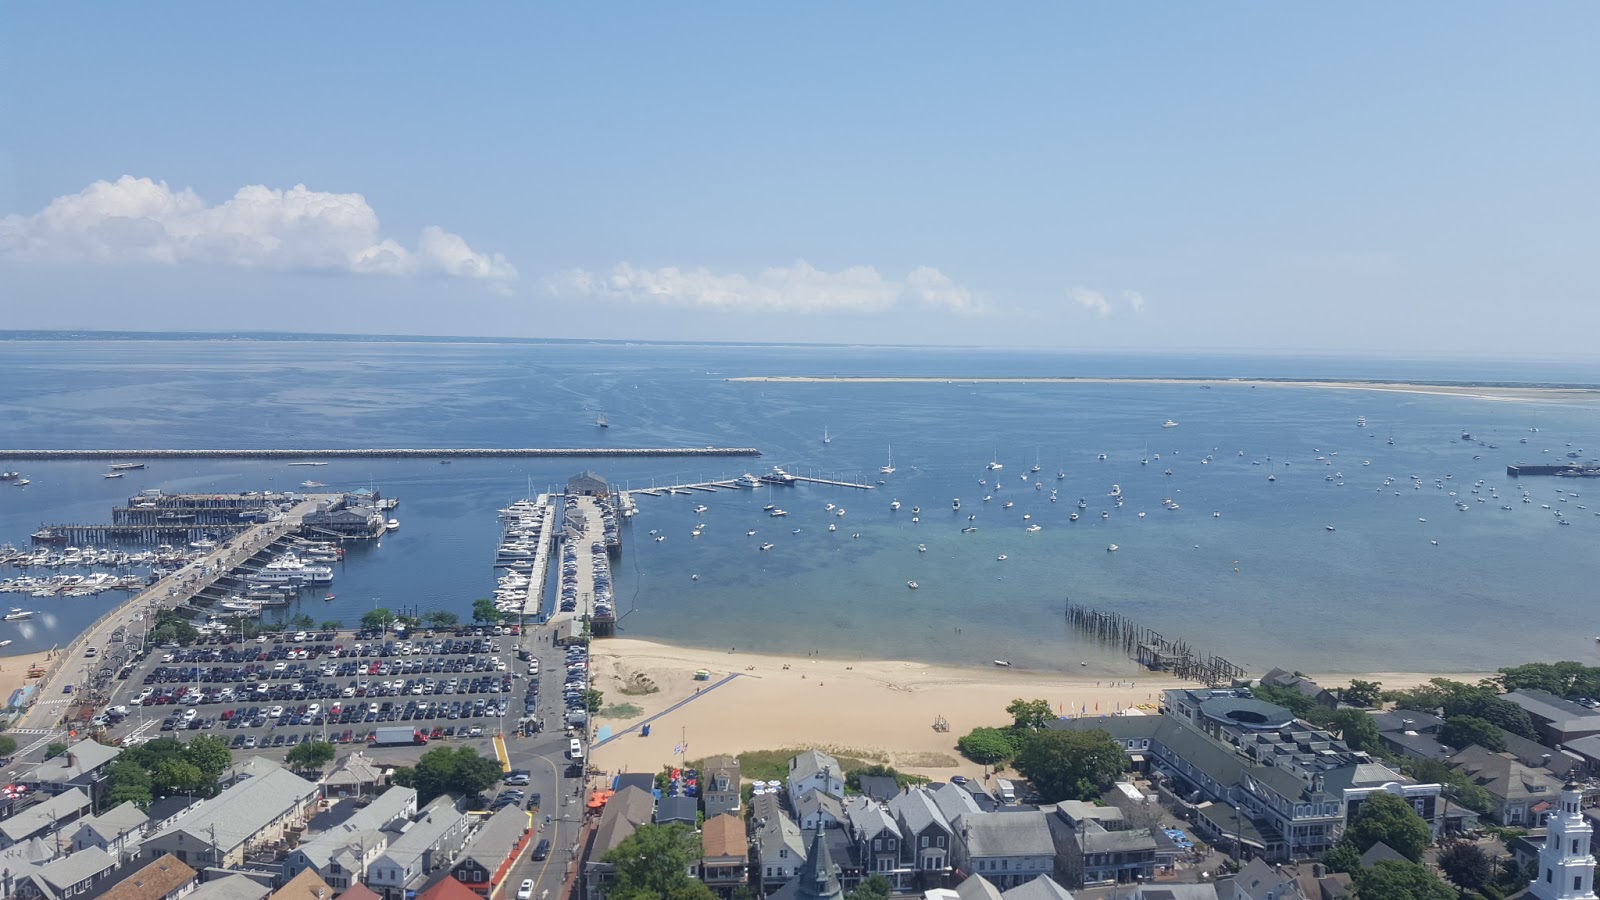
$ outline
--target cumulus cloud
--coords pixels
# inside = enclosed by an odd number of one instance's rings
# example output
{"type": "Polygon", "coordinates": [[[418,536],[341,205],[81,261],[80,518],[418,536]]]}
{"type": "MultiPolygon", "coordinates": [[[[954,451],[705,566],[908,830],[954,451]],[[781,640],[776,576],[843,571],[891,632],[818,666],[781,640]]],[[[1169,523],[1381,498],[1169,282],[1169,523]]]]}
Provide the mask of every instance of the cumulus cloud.
{"type": "Polygon", "coordinates": [[[767,268],[752,276],[739,273],[718,273],[705,268],[683,269],[676,267],[640,269],[623,262],[604,274],[575,269],[546,282],[550,293],[630,300],[634,302],[725,311],[872,314],[906,303],[967,315],[983,313],[983,305],[968,288],[933,267],[919,267],[900,280],[886,278],[872,266],[856,266],[833,272],[819,270],[801,259],[792,265],[767,268]]]}
{"type": "Polygon", "coordinates": [[[114,182],[98,181],[78,193],[58,197],[36,214],[0,217],[0,258],[43,263],[195,263],[261,269],[339,272],[396,276],[434,275],[483,281],[503,289],[516,279],[518,271],[501,255],[475,252],[461,236],[430,226],[424,229],[413,249],[380,234],[378,216],[361,194],[314,191],[300,184],[286,190],[257,185],[242,186],[230,200],[210,206],[190,189],[174,191],[165,183],[126,175],[114,182]]]}
{"type": "Polygon", "coordinates": [[[1132,311],[1137,315],[1143,315],[1146,303],[1144,296],[1139,292],[1131,290],[1123,290],[1122,295],[1132,311]]]}
{"type": "Polygon", "coordinates": [[[1111,313],[1111,307],[1104,294],[1082,287],[1069,288],[1067,294],[1070,299],[1084,309],[1101,318],[1108,318],[1111,313]]]}

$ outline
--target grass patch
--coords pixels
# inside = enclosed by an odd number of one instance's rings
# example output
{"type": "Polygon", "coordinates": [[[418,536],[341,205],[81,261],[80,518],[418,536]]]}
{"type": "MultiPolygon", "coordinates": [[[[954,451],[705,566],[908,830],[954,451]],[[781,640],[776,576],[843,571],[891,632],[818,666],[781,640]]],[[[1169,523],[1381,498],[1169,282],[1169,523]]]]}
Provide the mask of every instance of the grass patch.
{"type": "Polygon", "coordinates": [[[909,752],[895,755],[894,761],[897,765],[915,768],[954,768],[959,762],[953,755],[935,752],[909,752]]]}
{"type": "Polygon", "coordinates": [[[642,708],[631,703],[619,703],[606,706],[596,714],[603,718],[626,719],[638,717],[643,713],[642,708]]]}
{"type": "MultiPolygon", "coordinates": [[[[738,755],[741,775],[745,780],[788,780],[788,763],[793,757],[809,748],[784,748],[775,750],[748,751],[738,755]]],[[[880,754],[847,748],[816,747],[836,758],[844,772],[840,773],[841,778],[848,772],[888,762],[880,754]]]]}

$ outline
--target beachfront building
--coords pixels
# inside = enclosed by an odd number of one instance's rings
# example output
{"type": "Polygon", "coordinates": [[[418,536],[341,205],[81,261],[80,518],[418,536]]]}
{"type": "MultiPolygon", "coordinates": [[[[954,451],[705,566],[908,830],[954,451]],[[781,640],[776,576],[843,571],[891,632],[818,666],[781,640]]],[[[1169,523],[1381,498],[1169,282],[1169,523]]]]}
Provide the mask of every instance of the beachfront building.
{"type": "Polygon", "coordinates": [[[387,846],[367,867],[365,884],[387,900],[402,900],[419,889],[430,873],[442,867],[464,844],[469,832],[469,820],[457,807],[457,801],[448,794],[437,798],[421,811],[415,820],[399,828],[400,833],[390,838],[387,846]]]}
{"type": "Polygon", "coordinates": [[[956,875],[980,874],[1003,891],[1054,871],[1056,848],[1046,819],[1048,814],[1042,811],[1018,811],[1014,812],[979,812],[960,815],[953,824],[955,836],[953,860],[956,875]]]}
{"type": "Polygon", "coordinates": [[[844,817],[843,801],[838,797],[820,790],[813,790],[802,795],[795,809],[801,829],[805,831],[813,831],[819,828],[838,828],[842,826],[844,817]]]}
{"type": "Polygon", "coordinates": [[[724,814],[742,815],[741,789],[742,779],[738,758],[730,756],[715,756],[706,760],[701,766],[701,794],[706,820],[724,814]]]}
{"type": "Polygon", "coordinates": [[[806,846],[801,830],[783,807],[778,794],[762,794],[753,797],[750,822],[752,847],[756,857],[754,862],[763,892],[772,892],[792,879],[806,859],[806,846]]]}
{"type": "Polygon", "coordinates": [[[747,884],[749,873],[749,849],[743,824],[736,815],[728,813],[706,818],[702,828],[701,841],[702,856],[699,877],[705,885],[722,898],[730,898],[737,887],[747,884]]]}
{"type": "Polygon", "coordinates": [[[633,834],[639,826],[652,821],[656,798],[649,792],[637,786],[629,785],[620,789],[607,801],[598,826],[591,832],[583,856],[581,895],[588,900],[599,900],[615,877],[615,867],[604,860],[604,856],[633,834]]]}
{"type": "Polygon", "coordinates": [[[290,828],[303,825],[312,806],[319,796],[319,787],[279,767],[268,765],[251,768],[255,774],[242,775],[217,796],[204,801],[172,827],[145,839],[140,855],[149,859],[169,852],[193,868],[234,868],[242,864],[247,850],[277,844],[290,828]]]}
{"type": "Polygon", "coordinates": [[[1332,709],[1337,707],[1339,703],[1338,697],[1329,691],[1320,687],[1316,682],[1304,676],[1279,668],[1274,668],[1261,677],[1260,683],[1269,687],[1293,690],[1301,694],[1319,705],[1332,709]]]}
{"type": "Polygon", "coordinates": [[[1539,736],[1540,742],[1549,747],[1562,746],[1583,737],[1600,734],[1600,709],[1589,708],[1541,690],[1528,689],[1509,692],[1502,698],[1519,706],[1527,712],[1539,736]]]}
{"type": "Polygon", "coordinates": [[[828,845],[826,829],[818,828],[813,831],[808,853],[796,876],[768,896],[773,900],[842,900],[844,889],[841,883],[839,868],[834,862],[828,845]]]}
{"type": "Polygon", "coordinates": [[[928,789],[919,786],[906,789],[889,802],[888,809],[898,825],[901,836],[901,863],[916,873],[917,886],[936,886],[953,868],[954,831],[928,789]]]}
{"type": "Polygon", "coordinates": [[[840,799],[844,797],[843,769],[833,756],[817,750],[806,750],[789,760],[787,787],[791,808],[798,809],[802,796],[813,791],[820,791],[840,799]]]}
{"type": "Polygon", "coordinates": [[[79,851],[95,847],[119,858],[124,851],[135,851],[147,828],[149,817],[132,802],[128,801],[104,813],[81,820],[72,837],[72,850],[79,851]]]}
{"type": "Polygon", "coordinates": [[[1127,829],[1122,811],[1115,806],[1101,806],[1081,801],[1064,801],[1046,811],[1045,822],[1050,834],[1054,851],[1053,874],[1059,882],[1073,888],[1136,883],[1153,879],[1156,870],[1158,843],[1149,829],[1127,829]]]}
{"type": "Polygon", "coordinates": [[[859,795],[851,798],[846,807],[846,816],[849,833],[856,846],[856,856],[866,876],[880,875],[888,879],[895,890],[899,891],[909,887],[913,869],[902,862],[901,835],[896,819],[875,799],[859,795]]]}
{"type": "Polygon", "coordinates": [[[528,814],[513,804],[502,808],[488,819],[468,841],[451,867],[449,875],[486,899],[495,895],[530,833],[528,814]]]}

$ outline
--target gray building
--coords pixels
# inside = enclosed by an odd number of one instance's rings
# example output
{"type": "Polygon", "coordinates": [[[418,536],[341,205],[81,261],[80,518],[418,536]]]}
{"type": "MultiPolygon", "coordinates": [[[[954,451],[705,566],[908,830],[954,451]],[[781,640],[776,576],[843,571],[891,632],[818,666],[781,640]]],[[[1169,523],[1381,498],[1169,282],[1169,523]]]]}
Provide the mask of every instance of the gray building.
{"type": "Polygon", "coordinates": [[[629,785],[617,791],[607,802],[599,823],[592,833],[583,854],[582,880],[582,894],[589,900],[599,900],[615,876],[615,867],[602,858],[633,834],[640,825],[650,823],[654,815],[655,799],[651,793],[639,787],[629,785]]]}
{"type": "Polygon", "coordinates": [[[782,807],[779,797],[773,793],[754,796],[751,808],[750,826],[755,856],[754,863],[762,889],[769,892],[792,880],[805,860],[807,849],[802,833],[797,824],[782,807]]]}
{"type": "Polygon", "coordinates": [[[70,845],[71,831],[65,827],[89,814],[91,807],[90,796],[80,787],[72,787],[65,791],[19,811],[11,817],[0,822],[0,850],[32,839],[52,835],[61,842],[63,851],[70,845]]]}
{"type": "Polygon", "coordinates": [[[366,879],[369,866],[384,853],[394,832],[389,829],[397,823],[408,823],[416,811],[417,792],[412,788],[396,786],[373,798],[371,802],[343,821],[317,834],[308,836],[282,862],[282,878],[285,883],[309,868],[333,889],[342,891],[366,879]]]}
{"type": "Polygon", "coordinates": [[[1502,698],[1519,706],[1527,712],[1539,736],[1540,742],[1549,747],[1564,745],[1583,737],[1600,734],[1600,710],[1589,708],[1544,691],[1529,689],[1509,692],[1502,698]]]}
{"type": "Polygon", "coordinates": [[[398,833],[390,837],[387,847],[367,865],[366,885],[388,900],[403,900],[407,892],[419,889],[430,873],[440,868],[464,845],[469,829],[468,819],[458,809],[454,798],[447,795],[437,798],[421,811],[414,820],[398,828],[398,833]]]}
{"type": "Polygon", "coordinates": [[[302,825],[319,792],[317,786],[283,769],[268,766],[257,769],[260,773],[241,778],[217,796],[204,801],[170,828],[147,838],[141,850],[142,856],[150,859],[168,852],[195,869],[238,867],[243,861],[248,848],[276,844],[291,827],[302,825]]]}
{"type": "Polygon", "coordinates": [[[93,893],[108,885],[118,865],[117,857],[97,848],[91,848],[58,859],[20,878],[16,886],[16,897],[20,900],[61,900],[93,893]]]}
{"type": "Polygon", "coordinates": [[[1055,868],[1056,847],[1047,820],[1047,813],[1040,811],[1018,811],[1014,812],[980,812],[963,814],[954,821],[955,841],[954,863],[958,874],[980,874],[1003,891],[1038,877],[1051,874],[1055,868]]]}
{"type": "Polygon", "coordinates": [[[717,756],[704,761],[701,770],[701,792],[706,820],[727,813],[742,815],[742,801],[741,794],[742,780],[738,758],[729,756],[717,756]]]}
{"type": "Polygon", "coordinates": [[[81,820],[73,833],[72,848],[77,851],[95,847],[107,852],[115,857],[119,857],[125,852],[134,853],[148,826],[149,817],[130,800],[104,813],[81,820]]]}
{"type": "Polygon", "coordinates": [[[1115,807],[1101,807],[1078,801],[1065,801],[1050,809],[1044,819],[1051,835],[1054,851],[1054,877],[1062,884],[1075,888],[1098,885],[1135,883],[1152,879],[1155,873],[1158,843],[1151,831],[1126,829],[1122,812],[1115,807]]]}

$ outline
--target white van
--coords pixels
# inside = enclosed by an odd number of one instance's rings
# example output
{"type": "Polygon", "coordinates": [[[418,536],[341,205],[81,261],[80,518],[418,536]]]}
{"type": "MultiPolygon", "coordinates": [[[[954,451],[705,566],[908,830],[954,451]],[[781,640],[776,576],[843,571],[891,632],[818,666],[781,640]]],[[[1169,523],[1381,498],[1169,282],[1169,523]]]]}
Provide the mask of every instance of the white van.
{"type": "Polygon", "coordinates": [[[572,738],[569,742],[568,758],[575,761],[581,761],[584,755],[582,746],[580,740],[576,738],[572,738]]]}
{"type": "Polygon", "coordinates": [[[1001,802],[1005,804],[1015,804],[1017,796],[1015,786],[1010,780],[1001,778],[996,778],[996,786],[1001,802]]]}

